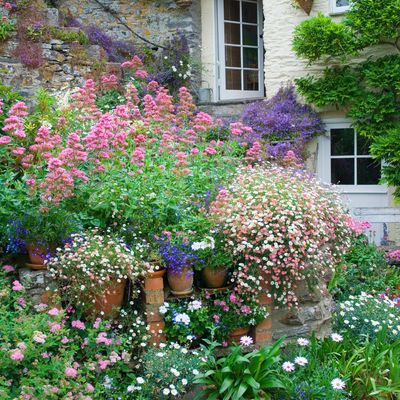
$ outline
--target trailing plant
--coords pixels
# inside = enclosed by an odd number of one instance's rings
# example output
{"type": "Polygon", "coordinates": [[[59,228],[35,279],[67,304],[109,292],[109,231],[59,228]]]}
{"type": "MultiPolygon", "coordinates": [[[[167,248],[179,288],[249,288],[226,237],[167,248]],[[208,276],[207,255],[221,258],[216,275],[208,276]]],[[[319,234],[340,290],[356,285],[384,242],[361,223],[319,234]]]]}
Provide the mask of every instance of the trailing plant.
{"type": "MultiPolygon", "coordinates": [[[[108,232],[102,234],[94,230],[90,232],[71,235],[71,239],[62,248],[58,248],[56,255],[46,262],[49,272],[59,281],[63,296],[72,304],[90,311],[96,298],[115,284],[122,282],[129,278],[133,285],[137,283],[144,272],[139,245],[135,248],[128,248],[126,244],[114,237],[108,232]]],[[[137,296],[137,289],[132,293],[137,296]]]]}
{"type": "Polygon", "coordinates": [[[80,30],[76,31],[73,31],[57,27],[45,25],[42,26],[38,25],[36,26],[29,26],[27,29],[27,35],[30,39],[35,40],[43,40],[48,41],[52,39],[56,39],[68,43],[78,42],[79,44],[84,45],[89,43],[89,40],[85,32],[80,30]]]}
{"type": "Polygon", "coordinates": [[[294,151],[297,157],[305,159],[305,144],[316,136],[325,133],[324,125],[321,119],[316,112],[314,112],[310,106],[299,103],[296,97],[294,85],[290,85],[285,87],[280,88],[276,95],[269,100],[252,103],[245,108],[242,114],[242,119],[245,124],[252,128],[252,132],[247,135],[246,139],[252,144],[257,141],[261,143],[265,146],[266,156],[272,158],[283,158],[289,150],[294,151]]]}
{"type": "Polygon", "coordinates": [[[400,146],[398,141],[400,126],[398,118],[400,107],[398,102],[400,83],[400,50],[399,19],[400,5],[397,0],[358,0],[352,2],[351,8],[340,22],[333,22],[330,17],[319,15],[303,22],[296,28],[293,41],[293,49],[299,57],[307,59],[312,63],[318,61],[329,61],[331,57],[336,57],[334,65],[326,68],[322,75],[311,75],[296,80],[297,89],[310,102],[318,106],[330,105],[345,108],[349,117],[353,120],[353,125],[358,132],[371,140],[371,154],[378,160],[383,161],[383,181],[396,188],[394,196],[400,198],[400,146]],[[373,45],[391,45],[393,50],[390,55],[374,57],[360,63],[352,63],[352,58],[373,45]]]}
{"type": "Polygon", "coordinates": [[[235,258],[237,267],[233,271],[237,292],[253,297],[268,292],[278,304],[291,306],[297,303],[295,289],[300,281],[306,281],[312,286],[317,280],[340,261],[343,253],[349,247],[351,231],[348,222],[348,217],[338,193],[331,188],[324,186],[306,172],[293,167],[287,168],[266,164],[262,165],[240,167],[230,185],[220,191],[211,209],[226,236],[225,241],[226,251],[231,252],[235,258]]]}

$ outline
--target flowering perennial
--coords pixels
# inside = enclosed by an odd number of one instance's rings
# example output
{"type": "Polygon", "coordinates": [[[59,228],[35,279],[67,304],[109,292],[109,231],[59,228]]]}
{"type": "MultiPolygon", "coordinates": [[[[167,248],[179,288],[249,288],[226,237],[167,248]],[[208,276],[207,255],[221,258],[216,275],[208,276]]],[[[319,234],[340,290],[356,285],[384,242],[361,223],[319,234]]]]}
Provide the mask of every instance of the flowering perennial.
{"type": "Polygon", "coordinates": [[[268,165],[259,165],[252,167],[240,167],[232,184],[226,189],[221,190],[211,209],[221,226],[226,237],[226,250],[235,256],[240,264],[238,269],[233,272],[237,291],[257,295],[261,293],[269,286],[277,303],[291,305],[296,304],[297,300],[294,290],[299,282],[306,279],[314,279],[335,265],[349,245],[350,231],[346,222],[346,215],[338,193],[332,192],[332,188],[322,186],[315,178],[295,169],[268,165]]]}

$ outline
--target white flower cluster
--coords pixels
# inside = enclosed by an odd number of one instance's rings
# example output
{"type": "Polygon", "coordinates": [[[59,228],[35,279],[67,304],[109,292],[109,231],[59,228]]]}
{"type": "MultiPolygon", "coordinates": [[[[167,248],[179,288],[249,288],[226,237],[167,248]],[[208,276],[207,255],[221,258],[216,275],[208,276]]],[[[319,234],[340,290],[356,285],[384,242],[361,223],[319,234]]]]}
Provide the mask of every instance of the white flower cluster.
{"type": "Polygon", "coordinates": [[[214,249],[215,247],[215,242],[214,238],[210,237],[206,237],[205,239],[200,242],[194,242],[191,247],[193,251],[194,250],[196,251],[199,250],[210,249],[214,249]]]}
{"type": "Polygon", "coordinates": [[[377,333],[385,328],[390,338],[395,340],[400,339],[400,310],[395,303],[385,295],[376,296],[363,292],[357,296],[350,295],[347,301],[342,302],[339,306],[339,311],[337,314],[338,323],[343,329],[352,330],[360,334],[366,334],[377,333]]]}

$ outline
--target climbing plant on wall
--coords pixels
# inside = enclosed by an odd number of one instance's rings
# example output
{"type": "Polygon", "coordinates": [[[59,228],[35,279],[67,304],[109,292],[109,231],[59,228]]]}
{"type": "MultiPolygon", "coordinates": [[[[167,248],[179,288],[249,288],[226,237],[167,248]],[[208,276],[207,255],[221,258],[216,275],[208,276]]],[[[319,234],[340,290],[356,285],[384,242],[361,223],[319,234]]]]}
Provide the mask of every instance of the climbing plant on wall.
{"type": "Polygon", "coordinates": [[[400,201],[400,0],[352,0],[350,9],[341,21],[337,22],[331,18],[320,14],[303,22],[294,31],[293,48],[298,57],[308,60],[311,64],[317,62],[327,62],[329,66],[321,74],[308,76],[296,80],[298,90],[310,102],[320,107],[331,105],[346,109],[348,117],[352,118],[354,126],[360,134],[371,139],[371,154],[379,160],[385,160],[383,171],[383,180],[396,188],[395,197],[400,201]],[[363,62],[353,63],[364,50],[370,50],[373,55],[363,62]]]}

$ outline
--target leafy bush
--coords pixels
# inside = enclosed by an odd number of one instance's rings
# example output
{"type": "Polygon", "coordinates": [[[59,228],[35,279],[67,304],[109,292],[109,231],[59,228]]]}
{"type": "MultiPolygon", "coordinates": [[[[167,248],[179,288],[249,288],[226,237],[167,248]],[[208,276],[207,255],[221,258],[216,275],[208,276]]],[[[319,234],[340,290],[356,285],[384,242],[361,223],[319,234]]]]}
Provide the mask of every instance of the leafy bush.
{"type": "Polygon", "coordinates": [[[312,400],[335,399],[364,399],[368,398],[381,399],[396,398],[400,391],[400,371],[399,367],[400,353],[400,340],[389,344],[383,331],[372,341],[367,339],[361,342],[355,337],[342,336],[335,333],[325,339],[317,340],[314,335],[310,341],[303,338],[298,339],[296,347],[292,345],[285,357],[286,362],[282,364],[282,368],[286,373],[285,387],[283,399],[301,399],[308,398],[312,400]]]}
{"type": "Polygon", "coordinates": [[[160,348],[153,347],[146,351],[143,358],[145,383],[143,386],[143,393],[146,399],[174,398],[187,392],[193,387],[195,378],[200,372],[202,368],[201,363],[202,351],[188,351],[187,348],[179,346],[175,343],[169,344],[162,344],[160,348]]]}
{"type": "Polygon", "coordinates": [[[205,354],[205,362],[201,365],[205,372],[200,374],[196,377],[195,382],[204,386],[195,399],[201,399],[215,400],[219,399],[226,400],[255,399],[253,400],[271,399],[271,394],[277,389],[284,388],[284,384],[280,377],[279,367],[280,355],[280,347],[284,338],[276,342],[273,346],[263,347],[261,349],[245,354],[240,346],[233,346],[229,348],[229,354],[218,359],[214,353],[218,343],[207,341],[208,348],[204,346],[205,354]]]}
{"type": "Polygon", "coordinates": [[[240,167],[233,181],[226,189],[222,189],[211,207],[215,217],[225,233],[226,251],[231,252],[236,259],[238,267],[233,273],[238,291],[253,296],[266,292],[266,287],[278,304],[296,305],[295,289],[299,281],[307,280],[310,284],[341,260],[341,255],[349,246],[350,229],[348,225],[348,219],[338,193],[334,192],[330,187],[325,187],[307,173],[296,169],[267,165],[259,165],[252,167],[240,167]]]}
{"type": "Polygon", "coordinates": [[[400,310],[394,302],[384,295],[376,296],[366,293],[362,293],[357,296],[350,295],[348,300],[341,302],[338,307],[335,317],[335,325],[340,332],[347,332],[355,337],[367,336],[372,340],[376,339],[380,331],[386,331],[386,339],[391,342],[400,341],[400,310]]]}
{"type": "MultiPolygon", "coordinates": [[[[77,319],[72,310],[66,311],[43,304],[36,306],[34,310],[30,308],[26,299],[24,288],[19,282],[14,280],[11,287],[2,270],[0,274],[0,321],[2,328],[0,340],[0,395],[1,399],[24,398],[53,399],[57,398],[116,399],[126,394],[127,387],[137,378],[129,364],[131,357],[131,351],[137,351],[128,335],[114,329],[108,321],[98,319],[92,324],[77,319]]],[[[130,330],[140,336],[134,325],[130,325],[130,330]]],[[[9,266],[4,268],[10,270],[9,266]]]]}
{"type": "Polygon", "coordinates": [[[294,50],[299,57],[308,59],[311,63],[321,59],[329,62],[329,57],[339,56],[342,60],[326,68],[323,74],[311,75],[295,80],[299,91],[310,102],[319,106],[331,105],[345,108],[348,116],[353,120],[353,125],[360,134],[371,139],[371,154],[378,160],[383,162],[383,180],[395,189],[394,197],[400,198],[400,151],[398,138],[400,130],[398,118],[400,109],[398,100],[400,84],[399,22],[400,5],[397,0],[353,0],[350,9],[340,22],[333,22],[331,18],[320,15],[306,20],[296,28],[293,43],[294,50]],[[368,47],[382,44],[394,46],[395,53],[379,57],[372,57],[362,63],[351,63],[349,59],[368,47]]]}
{"type": "Polygon", "coordinates": [[[336,299],[342,301],[346,300],[349,295],[359,295],[363,292],[374,293],[379,293],[384,292],[387,288],[394,289],[394,287],[390,287],[389,280],[393,272],[387,265],[384,252],[378,248],[374,243],[368,243],[367,238],[363,235],[358,236],[353,236],[351,246],[343,257],[343,263],[338,265],[333,278],[330,284],[331,291],[336,299]]]}

